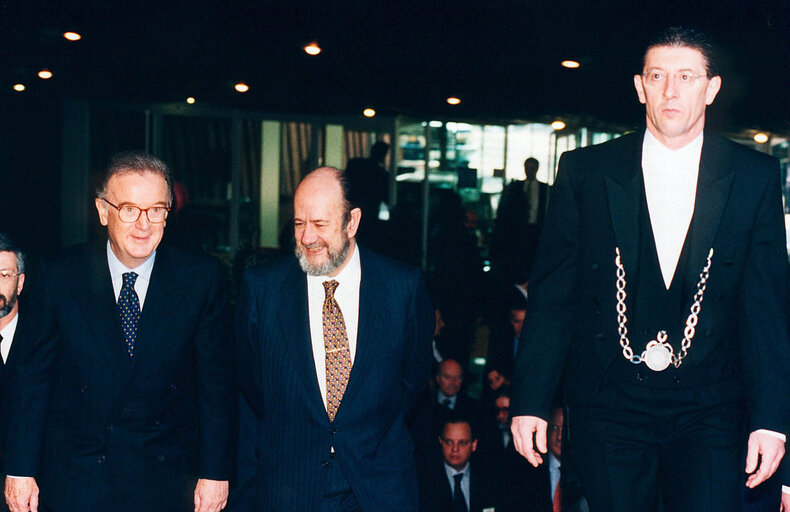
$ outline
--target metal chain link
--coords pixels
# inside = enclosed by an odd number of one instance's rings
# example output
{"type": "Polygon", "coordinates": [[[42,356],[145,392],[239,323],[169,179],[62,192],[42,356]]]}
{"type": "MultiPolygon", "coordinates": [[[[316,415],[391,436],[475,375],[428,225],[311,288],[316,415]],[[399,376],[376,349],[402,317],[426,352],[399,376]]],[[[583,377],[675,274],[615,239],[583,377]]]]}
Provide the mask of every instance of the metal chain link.
{"type": "MultiPolygon", "coordinates": [[[[705,291],[714,252],[712,247],[708,254],[705,266],[701,272],[693,302],[690,308],[690,313],[687,318],[680,353],[672,355],[672,363],[677,369],[687,355],[692,343],[705,291]]],[[[628,336],[627,321],[627,308],[625,303],[626,295],[625,286],[626,288],[625,270],[621,260],[620,249],[616,247],[615,264],[617,268],[617,294],[618,332],[620,336],[620,343],[624,357],[633,364],[639,364],[643,362],[643,355],[634,355],[628,336]]]]}

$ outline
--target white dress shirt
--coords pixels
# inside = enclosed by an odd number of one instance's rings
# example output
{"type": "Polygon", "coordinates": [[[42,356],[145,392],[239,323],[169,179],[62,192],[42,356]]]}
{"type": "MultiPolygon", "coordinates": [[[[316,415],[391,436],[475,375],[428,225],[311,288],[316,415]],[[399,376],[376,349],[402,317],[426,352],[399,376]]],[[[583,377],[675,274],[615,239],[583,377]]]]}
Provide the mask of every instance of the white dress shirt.
{"type": "Polygon", "coordinates": [[[116,301],[117,303],[123,284],[123,274],[129,272],[135,272],[138,276],[133,287],[138,297],[141,311],[142,311],[154,264],[156,254],[156,250],[149,256],[147,260],[140,265],[132,269],[127,267],[122,263],[118,259],[113,252],[108,240],[107,247],[107,259],[116,301]]]}
{"type": "Polygon", "coordinates": [[[311,342],[317,379],[325,409],[327,404],[326,389],[326,368],[322,313],[325,294],[323,282],[331,280],[339,281],[334,296],[340,308],[346,328],[352,366],[354,362],[357,343],[359,308],[359,293],[361,277],[361,268],[358,250],[355,245],[351,258],[348,263],[338,275],[333,277],[325,276],[313,276],[307,275],[308,301],[308,306],[311,342]]]}
{"type": "Polygon", "coordinates": [[[647,129],[643,140],[642,165],[645,190],[649,215],[660,266],[666,288],[669,289],[683,247],[694,210],[703,137],[702,133],[692,142],[677,150],[671,150],[659,142],[647,129]]]}
{"type": "Polygon", "coordinates": [[[5,327],[0,331],[0,335],[2,338],[2,342],[0,342],[0,352],[4,363],[6,362],[10,351],[19,317],[18,312],[5,327]]]}
{"type": "Polygon", "coordinates": [[[556,491],[557,486],[560,480],[561,472],[561,464],[559,460],[550,452],[548,453],[549,465],[549,469],[550,483],[551,495],[550,497],[553,503],[553,501],[556,491]]]}
{"type": "Polygon", "coordinates": [[[467,462],[466,466],[459,471],[456,470],[447,464],[445,462],[444,466],[452,494],[455,484],[454,476],[463,472],[463,476],[461,480],[461,488],[466,502],[467,510],[470,510],[470,464],[467,462]]]}
{"type": "Polygon", "coordinates": [[[446,396],[441,390],[437,390],[436,400],[439,405],[444,406],[446,400],[447,402],[447,406],[450,410],[454,410],[456,406],[457,394],[451,397],[446,396]]]}

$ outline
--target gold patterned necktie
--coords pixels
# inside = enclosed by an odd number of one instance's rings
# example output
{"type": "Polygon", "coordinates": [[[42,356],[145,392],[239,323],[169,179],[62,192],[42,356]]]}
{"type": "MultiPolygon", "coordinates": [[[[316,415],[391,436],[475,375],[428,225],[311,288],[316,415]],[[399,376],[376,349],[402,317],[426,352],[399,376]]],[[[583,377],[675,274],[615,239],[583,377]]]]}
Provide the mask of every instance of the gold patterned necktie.
{"type": "Polygon", "coordinates": [[[335,291],[339,284],[335,279],[323,282],[325,297],[322,310],[322,319],[325,353],[327,413],[331,423],[334,419],[343,397],[348,382],[352,364],[351,360],[346,327],[341,310],[334,296],[335,291]]]}

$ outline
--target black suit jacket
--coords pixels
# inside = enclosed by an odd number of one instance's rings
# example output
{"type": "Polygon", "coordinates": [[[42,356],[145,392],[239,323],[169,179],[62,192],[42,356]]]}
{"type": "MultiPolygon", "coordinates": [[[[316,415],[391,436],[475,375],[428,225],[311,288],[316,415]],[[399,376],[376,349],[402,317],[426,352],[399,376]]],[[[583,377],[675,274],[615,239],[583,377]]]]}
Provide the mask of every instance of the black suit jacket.
{"type": "MultiPolygon", "coordinates": [[[[600,396],[601,384],[614,360],[622,357],[617,325],[615,247],[619,246],[627,274],[638,276],[639,246],[640,228],[638,211],[642,192],[641,153],[643,131],[605,143],[565,153],[561,159],[544,232],[530,284],[527,319],[518,352],[511,409],[512,415],[533,415],[548,419],[557,384],[566,366],[566,399],[570,405],[593,405],[617,398],[600,396]]],[[[726,377],[713,372],[711,362],[725,358],[736,382],[720,392],[745,396],[751,429],[764,428],[785,433],[790,403],[790,380],[784,378],[790,368],[790,352],[785,315],[787,262],[778,162],[770,157],[705,131],[701,157],[692,230],[688,237],[690,263],[683,281],[694,284],[711,246],[715,252],[693,344],[680,368],[665,371],[687,386],[717,383],[726,377]]],[[[695,288],[686,289],[686,301],[690,305],[695,288]]]]}
{"type": "MultiPolygon", "coordinates": [[[[453,489],[446,473],[444,463],[434,463],[420,474],[420,512],[453,512],[453,489]]],[[[481,512],[485,509],[491,508],[498,510],[497,493],[498,483],[486,469],[474,462],[470,462],[470,503],[469,512],[481,512]]]]}
{"type": "MultiPolygon", "coordinates": [[[[255,484],[242,487],[255,494],[246,506],[254,500],[259,510],[275,511],[318,510],[325,466],[333,446],[337,461],[364,511],[406,511],[418,509],[417,483],[412,443],[403,418],[430,375],[432,335],[436,320],[419,270],[358,247],[361,267],[358,332],[356,354],[346,391],[334,421],[329,423],[317,382],[309,329],[306,277],[293,255],[249,270],[245,276],[239,302],[237,324],[242,390],[251,409],[245,411],[253,425],[245,424],[250,435],[245,438],[240,457],[240,475],[255,479],[255,484]]],[[[243,503],[244,499],[234,496],[234,502],[243,503]]]]}
{"type": "Polygon", "coordinates": [[[232,342],[228,330],[223,277],[218,263],[206,257],[159,246],[141,317],[132,360],[126,352],[106,256],[106,240],[70,249],[67,253],[38,267],[34,288],[30,289],[14,342],[14,363],[8,367],[5,468],[6,474],[36,477],[43,506],[56,511],[183,511],[192,509],[192,494],[197,478],[228,480],[234,467],[235,397],[232,342]]]}

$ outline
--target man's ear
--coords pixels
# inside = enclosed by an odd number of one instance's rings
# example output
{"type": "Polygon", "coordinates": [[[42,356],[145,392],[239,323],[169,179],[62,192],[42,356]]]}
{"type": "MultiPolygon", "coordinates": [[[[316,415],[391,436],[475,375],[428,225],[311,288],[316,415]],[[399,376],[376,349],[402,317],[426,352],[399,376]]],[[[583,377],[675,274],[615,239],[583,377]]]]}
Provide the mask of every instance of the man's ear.
{"type": "Polygon", "coordinates": [[[108,222],[108,215],[107,206],[103,200],[99,198],[95,198],[94,202],[98,213],[100,224],[103,226],[107,226],[108,222]]]}
{"type": "Polygon", "coordinates": [[[359,226],[361,219],[362,213],[360,208],[353,208],[349,213],[349,221],[346,227],[346,233],[348,238],[354,238],[359,226]]]}
{"type": "Polygon", "coordinates": [[[642,79],[642,75],[636,74],[638,75],[634,75],[634,84],[640,103],[645,104],[646,100],[644,89],[644,85],[642,79]]]}

